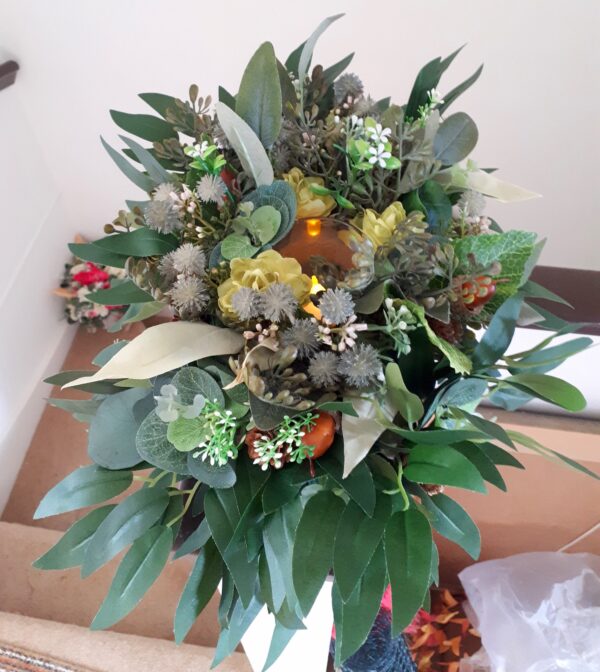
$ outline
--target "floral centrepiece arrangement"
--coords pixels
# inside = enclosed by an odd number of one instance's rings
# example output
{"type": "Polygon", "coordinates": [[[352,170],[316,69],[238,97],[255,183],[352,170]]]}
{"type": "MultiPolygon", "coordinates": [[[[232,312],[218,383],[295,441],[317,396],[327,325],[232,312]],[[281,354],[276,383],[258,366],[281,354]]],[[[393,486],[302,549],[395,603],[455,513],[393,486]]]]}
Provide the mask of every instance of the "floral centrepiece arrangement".
{"type": "MultiPolygon", "coordinates": [[[[116,268],[78,259],[74,256],[72,261],[65,264],[60,287],[55,290],[54,294],[65,300],[64,312],[67,320],[70,324],[79,324],[83,325],[92,332],[99,328],[108,328],[109,318],[120,318],[126,308],[121,305],[112,305],[97,302],[97,296],[101,298],[103,292],[127,279],[124,269],[116,268]]],[[[82,238],[78,237],[72,248],[76,250],[78,245],[85,244],[82,238]]]]}
{"type": "Polygon", "coordinates": [[[505,354],[519,320],[530,320],[559,335],[578,329],[534,305],[537,298],[560,300],[528,279],[542,247],[533,233],[503,229],[484,213],[485,196],[509,202],[532,195],[480,169],[468,158],[477,142],[477,126],[466,113],[447,111],[482,71],[442,96],[438,92],[439,80],[456,55],[433,60],[421,70],[405,105],[370,98],[357,75],[345,73],[352,56],[326,68],[311,65],[316,39],[336,17],[329,18],[282,64],[268,42],[259,47],[245,70],[236,97],[221,87],[215,105],[192,85],[188,102],[153,92],[139,95],[157,114],[110,113],[118,126],[146,143],[123,136],[123,154],[102,141],[120,170],[148,195],[130,202],[100,240],[77,247],[81,259],[124,269],[128,279],[100,296],[107,305],[128,305],[122,323],[144,319],[170,306],[176,319],[147,329],[132,341],[118,340],[93,360],[100,369],[56,374],[48,382],[92,393],[90,400],[51,400],[89,424],[89,465],[76,470],[48,493],[37,510],[37,518],[98,504],[35,564],[42,569],[81,566],[86,577],[129,546],[92,627],[109,627],[135,607],[171,556],[198,555],[175,614],[175,639],[180,643],[221,583],[216,664],[233,651],[263,606],[276,617],[267,668],[295,635],[332,572],[337,665],[357,651],[369,634],[386,587],[391,584],[393,637],[399,635],[428,602],[430,585],[438,583],[438,556],[432,529],[479,557],[480,534],[467,512],[443,490],[447,485],[485,493],[487,484],[506,489],[499,466],[522,467],[515,455],[517,443],[582,471],[588,470],[517,432],[508,431],[475,411],[482,399],[511,411],[535,397],[576,412],[586,404],[578,389],[547,373],[591,342],[583,337],[555,346],[552,334],[526,353],[505,354]],[[103,503],[127,491],[120,503],[103,503]]]}

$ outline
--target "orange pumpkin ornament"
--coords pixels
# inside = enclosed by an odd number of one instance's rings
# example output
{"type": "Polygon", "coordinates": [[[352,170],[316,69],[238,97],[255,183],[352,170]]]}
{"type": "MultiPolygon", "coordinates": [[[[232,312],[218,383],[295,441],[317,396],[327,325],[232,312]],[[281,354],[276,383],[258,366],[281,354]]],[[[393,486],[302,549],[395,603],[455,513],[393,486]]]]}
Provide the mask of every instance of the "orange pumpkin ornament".
{"type": "Polygon", "coordinates": [[[307,431],[301,440],[306,446],[314,448],[311,459],[318,459],[328,451],[332,444],[335,436],[335,421],[332,415],[326,412],[319,412],[315,419],[312,428],[307,431]]]}

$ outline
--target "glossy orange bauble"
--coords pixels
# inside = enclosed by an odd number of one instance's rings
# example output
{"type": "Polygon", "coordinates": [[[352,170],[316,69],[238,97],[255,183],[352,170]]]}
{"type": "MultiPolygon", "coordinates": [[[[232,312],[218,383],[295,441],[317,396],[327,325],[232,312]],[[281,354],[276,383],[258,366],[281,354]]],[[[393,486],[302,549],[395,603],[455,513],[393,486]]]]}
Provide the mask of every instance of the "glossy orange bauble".
{"type": "Polygon", "coordinates": [[[312,459],[317,459],[326,453],[331,446],[335,437],[335,420],[331,414],[324,412],[320,412],[316,417],[314,426],[304,435],[302,440],[305,445],[314,448],[312,459]]]}

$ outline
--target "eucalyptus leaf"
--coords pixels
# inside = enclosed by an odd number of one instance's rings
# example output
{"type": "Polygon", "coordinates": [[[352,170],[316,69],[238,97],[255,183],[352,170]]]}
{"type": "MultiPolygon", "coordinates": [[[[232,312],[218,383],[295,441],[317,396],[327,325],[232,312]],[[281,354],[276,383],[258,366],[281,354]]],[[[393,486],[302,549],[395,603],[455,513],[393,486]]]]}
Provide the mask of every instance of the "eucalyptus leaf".
{"type": "Polygon", "coordinates": [[[104,400],[90,423],[88,442],[88,453],[93,461],[100,466],[110,469],[120,469],[132,467],[139,463],[142,459],[137,451],[136,444],[136,436],[139,424],[134,414],[134,408],[137,403],[148,396],[147,389],[133,388],[117,394],[109,396],[104,400]]]}
{"type": "Polygon", "coordinates": [[[203,550],[198,557],[184,589],[176,610],[174,624],[174,633],[175,641],[178,645],[184,640],[199,615],[211,599],[216,590],[223,573],[223,562],[214,542],[208,541],[203,550]]]}
{"type": "Polygon", "coordinates": [[[101,137],[101,142],[106,151],[126,177],[128,177],[134,184],[147,193],[151,193],[155,187],[155,183],[150,177],[139,171],[131,165],[127,159],[114,149],[101,137]]]}
{"type": "Polygon", "coordinates": [[[178,451],[168,439],[168,424],[162,421],[154,410],[144,419],[139,428],[136,437],[136,448],[140,458],[145,460],[154,466],[177,474],[188,475],[190,472],[187,465],[187,454],[178,451]]]}
{"type": "Polygon", "coordinates": [[[444,165],[448,166],[458,163],[467,157],[475,147],[478,139],[478,132],[477,127],[471,117],[465,113],[459,112],[448,117],[442,122],[434,139],[434,154],[436,159],[440,161],[444,165]]]}
{"type": "Polygon", "coordinates": [[[164,488],[144,488],[135,492],[118,504],[101,523],[93,537],[87,546],[81,573],[84,578],[88,576],[110,560],[128,545],[139,538],[160,519],[169,502],[169,496],[164,488]]]}
{"type": "Polygon", "coordinates": [[[210,461],[204,461],[200,458],[193,457],[193,453],[189,452],[187,458],[187,469],[192,476],[201,482],[205,483],[212,488],[229,488],[236,484],[236,473],[230,462],[222,466],[214,465],[210,465],[210,461]]]}
{"type": "Polygon", "coordinates": [[[177,108],[178,98],[160,93],[142,93],[138,96],[165,119],[169,111],[177,108]]]}
{"type": "Polygon", "coordinates": [[[241,234],[229,234],[221,243],[220,252],[224,259],[231,260],[238,258],[250,258],[256,254],[260,249],[257,247],[253,246],[248,236],[241,234]]]}
{"type": "Polygon", "coordinates": [[[173,531],[167,527],[157,526],[151,528],[136,540],[121,562],[106,597],[94,619],[91,625],[91,630],[106,629],[123,618],[136,607],[139,602],[159,576],[166,565],[173,543],[173,531]]]}
{"type": "Polygon", "coordinates": [[[35,512],[33,518],[38,519],[71,511],[103,502],[109,500],[128,489],[132,483],[133,477],[131,471],[113,471],[104,469],[96,465],[91,465],[77,469],[51,489],[43,498],[35,512]]]}
{"type": "Polygon", "coordinates": [[[152,153],[130,138],[123,136],[119,136],[124,143],[128,146],[145,169],[149,176],[154,182],[157,187],[163,183],[172,183],[174,178],[155,157],[152,153]]]}
{"type": "Polygon", "coordinates": [[[331,24],[343,16],[345,15],[342,13],[325,18],[319,25],[303,45],[300,54],[298,62],[298,78],[302,85],[307,74],[309,65],[313,55],[314,48],[319,38],[331,24]]]}
{"type": "Polygon", "coordinates": [[[93,510],[72,525],[52,548],[34,562],[33,566],[39,569],[52,570],[66,569],[80,565],[84,561],[86,547],[99,526],[107,516],[115,507],[115,505],[107,505],[93,510]]]}
{"type": "Polygon", "coordinates": [[[191,405],[194,401],[194,399],[198,394],[222,407],[225,403],[224,396],[220,386],[209,373],[204,370],[197,367],[188,366],[182,368],[176,373],[171,382],[176,388],[183,404],[191,405]]]}

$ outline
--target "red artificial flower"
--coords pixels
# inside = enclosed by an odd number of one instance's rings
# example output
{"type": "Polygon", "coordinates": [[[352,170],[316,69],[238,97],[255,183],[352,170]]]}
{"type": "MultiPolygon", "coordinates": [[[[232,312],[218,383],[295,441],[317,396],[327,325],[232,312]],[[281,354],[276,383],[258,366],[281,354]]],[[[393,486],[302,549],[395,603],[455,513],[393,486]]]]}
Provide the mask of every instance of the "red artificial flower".
{"type": "Polygon", "coordinates": [[[110,285],[110,277],[108,273],[91,262],[85,262],[86,269],[85,271],[81,271],[73,275],[73,280],[82,286],[87,286],[99,283],[103,283],[104,288],[108,288],[110,285]]]}

